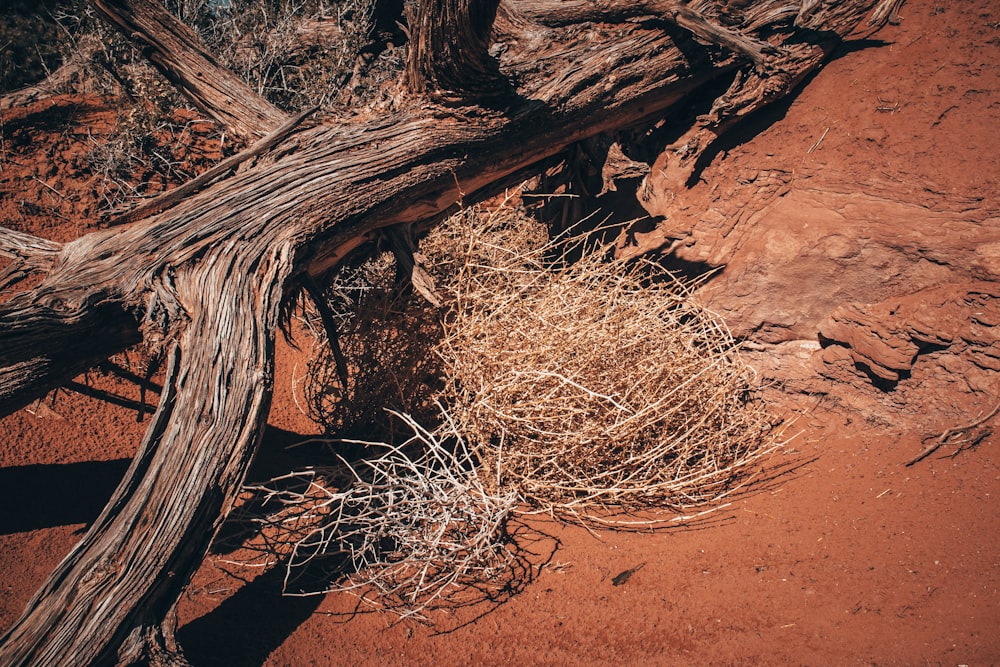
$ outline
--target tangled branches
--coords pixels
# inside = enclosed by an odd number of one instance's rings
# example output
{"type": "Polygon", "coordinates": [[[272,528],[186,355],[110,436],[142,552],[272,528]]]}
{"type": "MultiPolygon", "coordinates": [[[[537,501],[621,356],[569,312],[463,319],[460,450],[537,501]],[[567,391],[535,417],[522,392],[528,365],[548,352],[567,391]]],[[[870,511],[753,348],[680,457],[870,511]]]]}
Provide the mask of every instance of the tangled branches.
{"type": "Polygon", "coordinates": [[[523,570],[515,547],[506,534],[506,522],[517,501],[517,494],[489,492],[480,481],[472,457],[457,433],[431,433],[407,416],[394,413],[412,432],[412,437],[401,446],[363,443],[382,452],[352,464],[341,458],[339,464],[296,472],[246,490],[260,495],[265,516],[252,519],[262,525],[257,547],[265,556],[280,556],[286,562],[285,594],[305,595],[335,591],[356,592],[368,601],[409,616],[445,603],[452,607],[516,591],[523,570]]]}
{"type": "Polygon", "coordinates": [[[772,434],[772,420],[755,393],[754,377],[725,326],[693,299],[690,288],[652,263],[615,261],[608,246],[580,239],[549,243],[545,229],[514,208],[502,207],[489,213],[470,208],[438,228],[421,246],[447,304],[439,311],[415,298],[381,298],[392,291],[391,264],[376,261],[337,288],[361,295],[348,301],[376,306],[367,316],[363,307],[349,317],[344,349],[352,374],[349,392],[333,380],[333,360],[323,356],[311,366],[310,404],[339,438],[340,452],[358,455],[358,461],[291,474],[251,489],[265,499],[261,550],[286,560],[286,592],[352,591],[407,616],[477,591],[489,596],[516,588],[518,558],[507,533],[508,518],[518,511],[543,511],[573,520],[623,526],[609,515],[655,509],[680,509],[719,500],[748,481],[752,464],[779,446],[772,434]],[[352,439],[361,430],[391,437],[393,431],[372,417],[371,405],[387,403],[420,410],[420,418],[396,413],[412,436],[402,444],[373,444],[352,439]],[[438,405],[438,424],[427,422],[427,405],[438,405]]]}
{"type": "Polygon", "coordinates": [[[440,417],[440,411],[433,401],[434,388],[438,385],[439,365],[433,350],[440,333],[439,314],[424,301],[399,293],[391,254],[387,253],[356,267],[344,267],[325,293],[332,312],[338,314],[336,323],[340,345],[350,371],[350,379],[346,387],[340,379],[336,361],[331,354],[319,314],[309,309],[303,321],[316,335],[303,386],[304,409],[310,417],[332,435],[343,440],[360,439],[396,443],[411,436],[408,428],[400,430],[398,420],[385,420],[385,409],[407,414],[423,425],[434,424],[440,417]]]}
{"type": "Polygon", "coordinates": [[[586,519],[595,510],[679,509],[720,499],[740,484],[748,465],[774,448],[771,418],[754,394],[754,373],[741,359],[726,326],[697,303],[686,286],[651,262],[627,262],[609,258],[608,247],[582,248],[585,240],[537,244],[538,232],[506,216],[450,231],[463,263],[447,287],[453,304],[439,349],[446,385],[441,397],[495,489],[516,489],[529,503],[543,510],[586,519]]]}

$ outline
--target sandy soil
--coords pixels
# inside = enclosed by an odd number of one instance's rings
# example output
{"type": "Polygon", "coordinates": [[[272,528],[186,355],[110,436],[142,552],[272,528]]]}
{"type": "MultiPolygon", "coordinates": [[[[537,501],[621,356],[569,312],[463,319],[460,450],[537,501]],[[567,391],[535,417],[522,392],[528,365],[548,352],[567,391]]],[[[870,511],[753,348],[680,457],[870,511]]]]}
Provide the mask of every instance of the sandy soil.
{"type": "MultiPolygon", "coordinates": [[[[180,602],[180,639],[192,663],[205,665],[406,664],[790,664],[1000,664],[1000,429],[954,458],[937,454],[907,468],[927,436],[973,419],[1000,399],[1000,372],[982,374],[978,388],[951,390],[945,364],[924,360],[893,391],[879,391],[860,379],[816,372],[817,323],[840,302],[874,303],[953,279],[970,267],[941,264],[918,252],[862,259],[871,265],[907,261],[927,269],[898,269],[895,280],[873,280],[861,265],[808,279],[809,270],[766,254],[792,235],[791,225],[820,224],[820,217],[795,218],[803,192],[820,190],[851,199],[889,182],[908,206],[883,210],[880,222],[904,237],[918,222],[905,216],[944,209],[984,229],[996,225],[1000,171],[1000,7],[988,0],[954,3],[912,0],[904,6],[902,24],[850,42],[793,99],[750,123],[743,140],[717,155],[690,199],[712,203],[719,191],[745,192],[747,170],[775,169],[785,173],[781,207],[751,221],[741,246],[758,250],[735,255],[710,298],[754,342],[762,375],[775,381],[772,404],[791,419],[796,436],[767,469],[783,473],[699,520],[656,532],[594,532],[537,518],[515,526],[527,567],[509,597],[435,615],[432,627],[382,612],[356,613],[352,596],[282,598],[279,576],[228,567],[224,552],[208,558],[180,602]],[[777,354],[804,341],[808,354],[777,354]],[[775,320],[780,309],[796,311],[787,323],[775,320]],[[820,291],[814,283],[833,281],[839,289],[820,291]]],[[[9,627],[35,590],[99,511],[124,471],[145,424],[136,421],[136,384],[95,370],[85,382],[127,400],[117,402],[66,391],[0,421],[0,626],[9,627]]],[[[0,187],[0,212],[6,224],[62,241],[86,231],[89,209],[82,203],[97,184],[85,177],[79,142],[106,130],[114,116],[93,99],[62,98],[57,127],[50,116],[4,113],[0,187]]],[[[295,406],[292,389],[304,366],[303,353],[281,346],[274,405],[256,476],[306,463],[304,451],[284,448],[317,429],[295,406]]],[[[948,243],[974,252],[978,236],[948,237],[948,243]]],[[[987,263],[976,280],[998,281],[987,263]]]]}

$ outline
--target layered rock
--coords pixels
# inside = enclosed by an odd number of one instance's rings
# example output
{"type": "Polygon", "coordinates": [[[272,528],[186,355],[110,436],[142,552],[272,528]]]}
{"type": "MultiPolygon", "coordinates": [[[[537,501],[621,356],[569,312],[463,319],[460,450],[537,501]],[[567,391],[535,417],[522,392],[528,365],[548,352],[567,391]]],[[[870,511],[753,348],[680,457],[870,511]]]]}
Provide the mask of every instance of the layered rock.
{"type": "Polygon", "coordinates": [[[819,337],[825,347],[818,355],[818,369],[821,374],[836,381],[852,381],[860,369],[876,385],[890,390],[901,380],[910,377],[923,356],[939,372],[960,375],[971,391],[996,394],[1000,385],[1000,282],[978,282],[942,285],[872,305],[846,304],[839,306],[819,325],[819,337]]]}

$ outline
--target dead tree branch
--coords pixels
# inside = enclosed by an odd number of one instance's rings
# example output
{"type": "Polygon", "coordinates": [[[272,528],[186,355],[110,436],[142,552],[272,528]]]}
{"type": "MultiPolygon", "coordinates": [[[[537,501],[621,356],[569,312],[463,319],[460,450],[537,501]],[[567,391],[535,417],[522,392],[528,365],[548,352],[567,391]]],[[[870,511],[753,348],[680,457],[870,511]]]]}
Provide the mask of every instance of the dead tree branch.
{"type": "Polygon", "coordinates": [[[287,120],[286,114],[265,100],[236,75],[219,65],[194,32],[171,15],[164,7],[154,0],[92,0],[93,6],[112,24],[121,30],[128,39],[132,40],[155,67],[200,109],[237,136],[247,140],[261,138],[273,132],[287,120]]]}
{"type": "Polygon", "coordinates": [[[962,426],[947,429],[940,434],[934,437],[934,440],[927,446],[915,457],[908,461],[905,466],[910,467],[922,460],[936,451],[945,444],[954,443],[955,436],[969,435],[972,430],[983,425],[992,419],[1000,413],[1000,402],[996,407],[983,417],[982,415],[972,422],[962,426]]]}

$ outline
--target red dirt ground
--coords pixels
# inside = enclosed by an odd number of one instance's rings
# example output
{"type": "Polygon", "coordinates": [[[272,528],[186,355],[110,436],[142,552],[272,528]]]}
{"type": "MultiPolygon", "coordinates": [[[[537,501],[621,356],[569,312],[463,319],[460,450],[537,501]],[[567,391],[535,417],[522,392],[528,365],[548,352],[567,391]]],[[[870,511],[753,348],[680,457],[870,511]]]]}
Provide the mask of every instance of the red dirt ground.
{"type": "MultiPolygon", "coordinates": [[[[692,524],[654,533],[596,532],[537,518],[517,528],[531,564],[518,591],[502,604],[437,614],[434,628],[378,611],[351,615],[353,597],[281,598],[279,577],[226,567],[224,553],[210,556],[181,600],[179,637],[192,663],[207,665],[781,664],[982,665],[1000,664],[1000,418],[979,445],[949,458],[952,446],[908,468],[927,436],[973,420],[1000,401],[1000,369],[971,365],[946,349],[923,351],[894,389],[880,392],[861,374],[845,373],[837,361],[862,345],[853,333],[837,355],[819,349],[818,334],[837,305],[853,304],[873,318],[882,304],[941,285],[1000,282],[997,182],[1000,177],[1000,6],[990,0],[957,3],[911,0],[902,9],[903,23],[849,44],[792,101],[754,122],[752,137],[717,155],[687,203],[699,211],[757,194],[746,174],[781,172],[780,195],[737,205],[763,211],[743,218],[737,234],[719,235],[705,222],[693,223],[688,258],[722,255],[728,269],[706,289],[706,298],[755,347],[751,359],[774,387],[769,394],[777,411],[797,419],[789,432],[798,434],[769,467],[793,469],[692,524]]],[[[64,391],[0,421],[0,628],[6,628],[99,510],[122,475],[143,429],[132,408],[64,391]]],[[[100,135],[114,119],[95,99],[61,99],[68,130],[4,111],[0,160],[0,213],[6,225],[62,241],[86,231],[85,194],[96,186],[85,178],[74,139],[100,135]]],[[[305,365],[302,354],[282,345],[270,426],[257,473],[303,463],[282,447],[317,429],[296,407],[291,392],[305,365]]],[[[89,384],[135,400],[139,393],[133,384],[93,371],[89,384]]]]}

